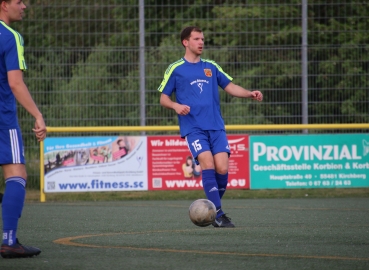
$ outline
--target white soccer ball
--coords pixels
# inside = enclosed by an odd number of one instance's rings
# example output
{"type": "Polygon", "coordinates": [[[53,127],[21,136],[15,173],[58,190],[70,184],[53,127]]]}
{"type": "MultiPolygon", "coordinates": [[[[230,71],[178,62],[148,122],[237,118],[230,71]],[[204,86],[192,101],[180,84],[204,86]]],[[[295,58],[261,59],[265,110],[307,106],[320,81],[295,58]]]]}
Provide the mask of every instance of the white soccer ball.
{"type": "Polygon", "coordinates": [[[211,225],[214,221],[216,217],[216,208],[214,204],[209,200],[205,199],[200,199],[196,200],[190,205],[189,210],[189,217],[192,222],[196,225],[201,227],[205,227],[211,225]]]}

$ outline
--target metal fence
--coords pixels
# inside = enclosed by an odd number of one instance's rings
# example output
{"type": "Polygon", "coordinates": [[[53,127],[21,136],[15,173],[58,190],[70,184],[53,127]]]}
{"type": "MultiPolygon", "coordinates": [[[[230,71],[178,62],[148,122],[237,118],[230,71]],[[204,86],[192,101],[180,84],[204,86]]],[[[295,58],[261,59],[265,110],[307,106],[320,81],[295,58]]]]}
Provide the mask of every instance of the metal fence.
{"type": "MultiPolygon", "coordinates": [[[[157,89],[168,65],[183,56],[184,51],[179,40],[179,33],[185,25],[197,25],[204,30],[206,49],[203,56],[215,61],[234,78],[234,82],[248,89],[260,89],[266,99],[260,104],[230,97],[221,92],[223,114],[226,124],[302,124],[303,114],[302,74],[303,58],[302,36],[307,36],[307,118],[309,123],[368,123],[369,109],[368,79],[369,67],[368,36],[369,6],[365,1],[358,3],[349,0],[329,1],[285,0],[214,1],[206,0],[156,1],[130,0],[66,0],[62,1],[30,0],[24,21],[13,25],[24,36],[26,49],[25,56],[29,69],[25,74],[26,83],[45,117],[48,126],[98,126],[173,125],[177,123],[176,117],[172,111],[160,107],[157,89]],[[303,32],[302,23],[307,20],[307,33],[303,32]],[[303,13],[304,5],[307,11],[305,18],[303,13]]],[[[37,163],[38,147],[31,131],[33,119],[20,107],[19,116],[27,149],[28,160],[37,163]]],[[[37,166],[30,174],[37,176],[37,166]]]]}

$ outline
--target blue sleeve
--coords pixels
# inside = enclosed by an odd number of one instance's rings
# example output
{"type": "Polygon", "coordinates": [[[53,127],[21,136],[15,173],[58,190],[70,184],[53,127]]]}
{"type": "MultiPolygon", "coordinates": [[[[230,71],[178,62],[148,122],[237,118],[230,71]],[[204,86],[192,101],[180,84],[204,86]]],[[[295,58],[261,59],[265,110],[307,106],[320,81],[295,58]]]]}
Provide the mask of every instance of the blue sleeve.
{"type": "Polygon", "coordinates": [[[234,79],[220,69],[216,68],[217,81],[219,86],[223,89],[234,79]]]}
{"type": "Polygon", "coordinates": [[[175,76],[173,76],[173,72],[170,77],[168,79],[163,89],[162,93],[167,94],[165,95],[171,96],[173,92],[174,92],[176,88],[175,87],[176,83],[175,76]]]}
{"type": "Polygon", "coordinates": [[[167,69],[164,74],[164,77],[158,89],[158,91],[165,94],[169,96],[176,90],[176,77],[175,72],[176,68],[185,63],[185,62],[182,58],[177,61],[169,65],[167,69]]]}
{"type": "Polygon", "coordinates": [[[4,52],[5,54],[5,61],[6,69],[7,71],[16,70],[25,70],[26,68],[24,59],[23,54],[23,46],[20,45],[19,42],[17,43],[15,38],[14,35],[5,35],[6,41],[2,44],[5,44],[4,52]]]}
{"type": "Polygon", "coordinates": [[[158,89],[158,91],[165,94],[169,96],[175,91],[176,81],[174,73],[175,67],[174,68],[171,64],[167,69],[165,73],[164,72],[164,77],[158,89]]]}

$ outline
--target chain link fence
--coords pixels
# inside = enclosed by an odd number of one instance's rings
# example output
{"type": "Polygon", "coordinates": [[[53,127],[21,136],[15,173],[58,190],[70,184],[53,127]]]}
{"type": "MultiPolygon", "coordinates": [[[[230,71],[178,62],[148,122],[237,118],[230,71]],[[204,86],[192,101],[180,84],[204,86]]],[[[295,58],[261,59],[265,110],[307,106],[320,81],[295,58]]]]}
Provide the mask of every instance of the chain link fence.
{"type": "MultiPolygon", "coordinates": [[[[134,126],[142,124],[142,118],[145,125],[177,125],[176,114],[159,106],[159,93],[157,89],[168,65],[183,56],[184,51],[179,39],[180,30],[189,25],[197,25],[204,30],[206,48],[203,57],[214,60],[230,75],[234,78],[234,82],[250,90],[257,89],[262,91],[265,99],[262,103],[230,97],[221,91],[221,107],[226,124],[302,124],[303,113],[302,108],[302,20],[307,19],[308,123],[366,123],[369,119],[369,91],[368,87],[369,57],[368,46],[369,4],[364,1],[360,2],[345,0],[334,1],[268,0],[229,1],[191,0],[172,1],[70,0],[59,1],[47,0],[24,1],[28,5],[24,21],[11,25],[22,34],[25,40],[25,56],[28,68],[24,78],[36,102],[43,113],[48,126],[134,126]],[[308,17],[303,17],[302,8],[305,3],[308,17]],[[144,65],[139,55],[144,50],[144,65]]],[[[20,107],[19,117],[24,136],[30,177],[38,182],[38,145],[31,131],[34,120],[20,107]]]]}

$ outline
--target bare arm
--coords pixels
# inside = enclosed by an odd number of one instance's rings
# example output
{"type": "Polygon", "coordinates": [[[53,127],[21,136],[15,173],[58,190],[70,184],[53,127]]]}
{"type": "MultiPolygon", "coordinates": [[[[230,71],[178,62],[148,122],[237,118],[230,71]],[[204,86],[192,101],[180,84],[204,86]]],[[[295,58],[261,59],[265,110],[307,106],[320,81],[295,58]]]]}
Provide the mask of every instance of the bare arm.
{"type": "Polygon", "coordinates": [[[35,119],[35,124],[33,130],[35,134],[38,141],[42,141],[46,136],[46,126],[42,115],[30,94],[27,87],[24,82],[23,77],[23,72],[20,70],[13,70],[8,72],[8,79],[9,85],[14,95],[17,100],[35,119]]]}
{"type": "Polygon", "coordinates": [[[177,114],[182,115],[187,115],[190,111],[190,107],[186,105],[184,105],[174,102],[170,99],[170,97],[165,94],[161,94],[160,100],[160,104],[164,107],[166,108],[175,110],[177,114]]]}
{"type": "Polygon", "coordinates": [[[250,98],[258,101],[262,101],[263,97],[262,93],[261,92],[257,90],[253,91],[248,90],[231,82],[223,89],[232,96],[243,98],[250,98]]]}

